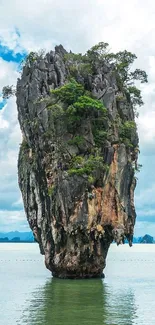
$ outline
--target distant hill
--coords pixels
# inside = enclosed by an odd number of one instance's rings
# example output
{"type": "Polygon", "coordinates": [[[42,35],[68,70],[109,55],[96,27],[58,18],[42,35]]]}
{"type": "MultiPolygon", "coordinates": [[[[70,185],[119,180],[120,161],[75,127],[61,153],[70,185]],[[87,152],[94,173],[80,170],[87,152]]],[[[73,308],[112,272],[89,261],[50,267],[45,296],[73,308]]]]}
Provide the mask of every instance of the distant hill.
{"type": "MultiPolygon", "coordinates": [[[[136,243],[138,244],[143,243],[155,243],[155,239],[151,236],[147,234],[145,236],[137,237],[133,237],[133,244],[137,244],[136,243]]],[[[126,239],[125,238],[125,243],[128,244],[128,240],[126,239]]]]}
{"type": "MultiPolygon", "coordinates": [[[[1,232],[0,233],[0,242],[32,242],[36,241],[34,239],[33,233],[31,231],[27,232],[12,231],[10,232],[5,232],[7,233],[1,232]]],[[[155,243],[155,241],[153,237],[147,234],[145,236],[137,237],[133,237],[133,241],[134,245],[136,243],[155,243]]],[[[128,243],[127,239],[126,241],[125,239],[125,243],[128,243]]]]}
{"type": "Polygon", "coordinates": [[[143,237],[141,237],[139,242],[142,243],[146,243],[153,244],[154,242],[154,238],[151,236],[147,234],[143,237]]]}
{"type": "Polygon", "coordinates": [[[13,232],[8,232],[6,233],[0,232],[0,242],[18,242],[23,241],[30,242],[34,242],[33,232],[32,234],[31,230],[30,232],[26,232],[12,231],[13,232]]]}

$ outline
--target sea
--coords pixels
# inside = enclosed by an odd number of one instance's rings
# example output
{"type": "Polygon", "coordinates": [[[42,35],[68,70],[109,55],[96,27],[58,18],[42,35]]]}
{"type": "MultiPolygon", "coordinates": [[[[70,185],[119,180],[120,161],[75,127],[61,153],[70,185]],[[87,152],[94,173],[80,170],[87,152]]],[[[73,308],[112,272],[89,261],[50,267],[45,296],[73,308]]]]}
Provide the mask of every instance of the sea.
{"type": "Polygon", "coordinates": [[[51,273],[45,268],[43,256],[40,255],[37,243],[0,243],[0,325],[105,325],[155,325],[155,244],[134,244],[131,248],[126,244],[118,247],[114,244],[111,245],[107,259],[107,265],[104,271],[105,275],[105,279],[79,280],[61,280],[52,278],[51,273]]]}

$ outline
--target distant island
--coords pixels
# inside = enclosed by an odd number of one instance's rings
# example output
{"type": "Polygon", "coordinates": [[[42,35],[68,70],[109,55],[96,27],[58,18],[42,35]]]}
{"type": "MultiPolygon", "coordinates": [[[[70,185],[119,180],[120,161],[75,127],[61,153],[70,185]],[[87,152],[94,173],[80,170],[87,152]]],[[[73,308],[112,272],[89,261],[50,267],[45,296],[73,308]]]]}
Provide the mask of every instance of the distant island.
{"type": "Polygon", "coordinates": [[[153,237],[147,234],[145,236],[140,238],[140,243],[145,243],[143,244],[147,243],[151,244],[155,243],[155,241],[153,237]]]}
{"type": "Polygon", "coordinates": [[[0,243],[34,243],[35,241],[33,235],[34,234],[30,231],[31,232],[23,232],[14,231],[6,233],[0,232],[0,243]]]}
{"type": "Polygon", "coordinates": [[[133,240],[134,245],[135,243],[142,244],[154,244],[155,242],[155,238],[149,235],[150,234],[145,234],[144,236],[138,237],[134,237],[133,240]]]}
{"type": "MultiPolygon", "coordinates": [[[[33,234],[30,230],[30,232],[26,232],[12,231],[13,232],[8,232],[6,233],[0,232],[0,243],[34,243],[35,241],[33,234]]],[[[144,236],[138,237],[134,237],[133,239],[133,243],[136,244],[136,243],[141,244],[146,244],[146,243],[150,244],[154,244],[155,242],[155,238],[149,235],[150,234],[145,234],[144,236]]],[[[128,243],[127,239],[125,242],[126,243],[128,243]]]]}

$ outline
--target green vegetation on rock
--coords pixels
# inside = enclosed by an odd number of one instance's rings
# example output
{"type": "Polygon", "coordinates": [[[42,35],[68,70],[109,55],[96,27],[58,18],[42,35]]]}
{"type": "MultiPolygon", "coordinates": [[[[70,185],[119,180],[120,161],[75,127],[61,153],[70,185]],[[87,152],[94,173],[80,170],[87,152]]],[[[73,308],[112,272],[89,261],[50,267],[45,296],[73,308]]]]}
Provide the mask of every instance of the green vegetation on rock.
{"type": "Polygon", "coordinates": [[[121,126],[120,131],[120,139],[127,147],[131,147],[131,149],[134,145],[133,146],[133,141],[131,140],[135,139],[136,129],[136,123],[133,121],[128,121],[124,122],[121,126]]]}
{"type": "Polygon", "coordinates": [[[95,175],[95,171],[98,170],[98,172],[102,173],[103,175],[103,172],[107,171],[108,166],[104,163],[104,160],[102,156],[98,155],[94,156],[95,155],[90,155],[89,157],[85,157],[79,156],[73,157],[73,158],[70,164],[70,168],[68,170],[69,175],[89,176],[88,179],[89,182],[92,183],[96,180],[95,175]]]}
{"type": "Polygon", "coordinates": [[[48,187],[48,195],[51,196],[52,196],[55,190],[55,185],[54,184],[48,187]]]}
{"type": "Polygon", "coordinates": [[[68,140],[68,144],[71,145],[78,145],[76,146],[83,144],[84,142],[84,137],[79,135],[78,136],[74,136],[71,140],[68,140]]]}
{"type": "Polygon", "coordinates": [[[84,95],[85,90],[84,89],[83,85],[76,82],[75,79],[71,79],[71,80],[59,88],[55,89],[56,90],[51,90],[51,93],[55,95],[59,100],[69,105],[75,103],[80,96],[84,95]]]}
{"type": "MultiPolygon", "coordinates": [[[[83,118],[87,118],[91,121],[94,134],[100,131],[99,135],[97,134],[96,138],[98,137],[102,138],[104,133],[103,128],[103,122],[104,122],[107,110],[106,109],[101,101],[96,99],[92,98],[90,93],[84,89],[83,85],[76,82],[75,79],[70,79],[65,85],[61,87],[51,91],[51,94],[55,96],[57,103],[55,104],[48,104],[48,108],[53,110],[54,117],[57,111],[59,119],[62,114],[66,116],[66,121],[69,131],[75,133],[77,126],[83,118]],[[63,111],[61,106],[64,102],[67,106],[63,111]],[[99,129],[102,128],[102,130],[99,129]]],[[[81,143],[81,135],[78,135],[71,140],[69,140],[71,144],[79,144],[79,140],[81,143]]]]}

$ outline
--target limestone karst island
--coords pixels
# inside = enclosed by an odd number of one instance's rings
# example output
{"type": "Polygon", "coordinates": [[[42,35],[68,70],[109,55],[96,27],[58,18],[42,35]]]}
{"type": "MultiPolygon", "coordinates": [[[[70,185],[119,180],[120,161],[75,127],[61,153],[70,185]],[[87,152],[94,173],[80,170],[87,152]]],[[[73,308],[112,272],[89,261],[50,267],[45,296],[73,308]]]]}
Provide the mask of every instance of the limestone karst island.
{"type": "MultiPolygon", "coordinates": [[[[41,254],[45,255],[45,264],[55,277],[64,278],[84,278],[101,277],[106,264],[106,258],[110,244],[114,241],[118,244],[122,244],[127,239],[131,247],[136,216],[134,204],[134,192],[136,184],[135,172],[140,168],[137,161],[139,151],[137,130],[135,121],[136,111],[136,106],[143,104],[140,91],[135,85],[135,81],[147,82],[147,74],[140,69],[132,70],[132,64],[136,57],[133,53],[124,51],[114,54],[109,52],[108,44],[100,43],[83,54],[76,54],[66,51],[62,45],[55,47],[55,51],[46,54],[31,52],[26,58],[20,78],[17,83],[16,95],[19,121],[23,137],[18,160],[19,185],[21,190],[27,219],[35,237],[39,244],[41,254]]],[[[6,92],[10,88],[4,87],[6,92]]]]}

